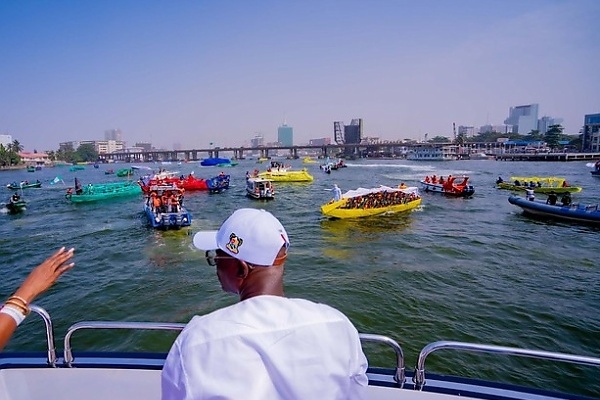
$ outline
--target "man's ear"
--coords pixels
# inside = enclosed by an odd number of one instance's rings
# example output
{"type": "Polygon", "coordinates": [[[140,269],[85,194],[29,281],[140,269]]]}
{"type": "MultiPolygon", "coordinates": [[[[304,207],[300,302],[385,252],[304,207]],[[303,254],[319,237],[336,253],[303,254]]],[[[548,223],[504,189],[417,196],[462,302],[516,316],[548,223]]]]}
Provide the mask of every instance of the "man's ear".
{"type": "Polygon", "coordinates": [[[250,267],[246,262],[242,260],[238,260],[238,278],[245,278],[247,277],[249,273],[251,268],[250,267]]]}

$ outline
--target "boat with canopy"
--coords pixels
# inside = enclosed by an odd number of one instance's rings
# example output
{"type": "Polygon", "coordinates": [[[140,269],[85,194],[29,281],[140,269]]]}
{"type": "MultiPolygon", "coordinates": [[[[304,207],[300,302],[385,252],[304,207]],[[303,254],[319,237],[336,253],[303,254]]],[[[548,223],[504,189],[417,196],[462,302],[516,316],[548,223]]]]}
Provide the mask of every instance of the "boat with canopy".
{"type": "Polygon", "coordinates": [[[391,213],[405,212],[417,208],[421,203],[421,198],[417,187],[410,187],[403,189],[384,186],[380,186],[375,188],[360,188],[343,193],[340,200],[333,200],[328,203],[321,206],[321,213],[325,216],[332,218],[359,218],[391,213]]]}

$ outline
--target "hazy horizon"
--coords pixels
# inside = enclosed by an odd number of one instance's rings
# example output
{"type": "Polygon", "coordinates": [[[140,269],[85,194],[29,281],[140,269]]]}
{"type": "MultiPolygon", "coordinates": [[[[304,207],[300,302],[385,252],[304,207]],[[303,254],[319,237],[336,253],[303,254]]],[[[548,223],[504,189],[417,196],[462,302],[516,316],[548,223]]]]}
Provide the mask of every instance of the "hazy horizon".
{"type": "Polygon", "coordinates": [[[502,124],[512,106],[539,103],[539,116],[562,118],[566,134],[576,134],[583,124],[584,115],[600,112],[599,31],[600,2],[593,0],[517,0],[331,1],[283,2],[272,0],[256,1],[138,2],[128,1],[0,2],[0,47],[3,57],[0,66],[0,134],[10,134],[29,151],[56,150],[59,142],[78,140],[103,140],[105,130],[119,129],[128,145],[148,140],[156,147],[171,149],[176,142],[184,149],[208,147],[210,142],[219,147],[248,145],[251,138],[260,133],[268,143],[276,140],[278,126],[285,122],[294,128],[294,144],[306,143],[310,138],[333,137],[333,122],[363,118],[365,136],[376,136],[383,140],[421,139],[452,135],[452,124],[474,126],[502,124]]]}

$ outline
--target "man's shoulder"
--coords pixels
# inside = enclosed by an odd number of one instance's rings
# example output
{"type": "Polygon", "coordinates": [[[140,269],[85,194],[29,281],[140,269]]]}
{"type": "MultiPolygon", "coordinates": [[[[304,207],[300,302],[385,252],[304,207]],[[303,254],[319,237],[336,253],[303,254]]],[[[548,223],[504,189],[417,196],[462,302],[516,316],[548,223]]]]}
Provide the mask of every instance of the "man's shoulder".
{"type": "Polygon", "coordinates": [[[277,296],[258,296],[218,310],[202,316],[195,316],[187,325],[182,335],[202,336],[205,340],[214,340],[220,337],[235,334],[243,334],[282,330],[311,325],[333,324],[348,327],[352,325],[348,318],[340,311],[330,306],[303,299],[286,298],[277,296]]]}

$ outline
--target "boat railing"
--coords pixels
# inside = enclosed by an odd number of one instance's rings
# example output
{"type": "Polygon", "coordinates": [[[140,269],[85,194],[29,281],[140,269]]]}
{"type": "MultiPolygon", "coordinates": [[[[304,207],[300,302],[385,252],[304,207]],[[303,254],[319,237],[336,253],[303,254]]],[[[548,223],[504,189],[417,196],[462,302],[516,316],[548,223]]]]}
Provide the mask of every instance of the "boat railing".
{"type": "MultiPolygon", "coordinates": [[[[139,322],[115,321],[81,321],[70,326],[68,329],[64,339],[64,364],[71,368],[74,361],[71,339],[75,332],[86,329],[117,329],[140,330],[161,330],[180,331],[187,325],[182,323],[139,322]]],[[[402,388],[405,381],[405,364],[403,351],[400,345],[394,340],[386,336],[374,334],[360,333],[359,335],[361,342],[371,342],[385,345],[389,347],[394,351],[396,363],[394,379],[402,388]]],[[[30,309],[41,316],[45,324],[47,343],[47,361],[49,366],[56,367],[57,360],[55,343],[52,320],[48,312],[44,309],[34,304],[30,304],[30,309]]]]}
{"type": "Polygon", "coordinates": [[[517,356],[548,360],[600,367],[600,358],[537,350],[533,350],[502,346],[450,341],[438,341],[426,345],[421,351],[418,358],[413,377],[414,386],[415,390],[422,390],[426,383],[425,370],[425,362],[427,357],[432,353],[439,350],[449,350],[447,349],[498,354],[513,356],[517,356]]]}

